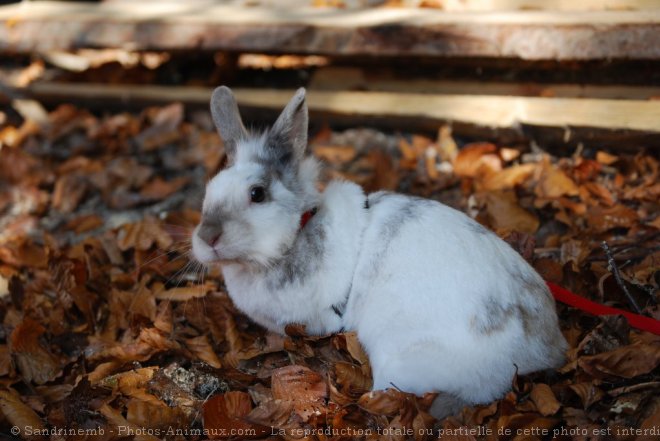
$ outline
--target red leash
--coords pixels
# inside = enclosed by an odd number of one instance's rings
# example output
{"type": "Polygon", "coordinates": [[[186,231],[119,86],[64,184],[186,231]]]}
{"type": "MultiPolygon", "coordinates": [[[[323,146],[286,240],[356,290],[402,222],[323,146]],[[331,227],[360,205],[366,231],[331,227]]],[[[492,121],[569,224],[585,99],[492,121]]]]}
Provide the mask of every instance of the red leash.
{"type": "Polygon", "coordinates": [[[571,292],[551,282],[546,282],[556,300],[578,309],[582,310],[596,316],[609,315],[623,315],[629,321],[630,325],[641,330],[660,335],[660,321],[633,313],[620,309],[607,306],[594,302],[571,292]]]}

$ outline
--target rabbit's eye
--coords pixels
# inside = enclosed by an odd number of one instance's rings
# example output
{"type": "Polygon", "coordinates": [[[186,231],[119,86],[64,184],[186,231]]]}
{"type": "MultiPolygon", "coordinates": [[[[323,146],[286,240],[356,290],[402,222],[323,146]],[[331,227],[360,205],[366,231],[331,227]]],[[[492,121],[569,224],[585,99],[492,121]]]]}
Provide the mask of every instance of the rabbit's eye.
{"type": "Polygon", "coordinates": [[[251,188],[250,193],[251,201],[256,203],[260,203],[264,201],[266,196],[266,192],[263,186],[256,186],[251,188]]]}

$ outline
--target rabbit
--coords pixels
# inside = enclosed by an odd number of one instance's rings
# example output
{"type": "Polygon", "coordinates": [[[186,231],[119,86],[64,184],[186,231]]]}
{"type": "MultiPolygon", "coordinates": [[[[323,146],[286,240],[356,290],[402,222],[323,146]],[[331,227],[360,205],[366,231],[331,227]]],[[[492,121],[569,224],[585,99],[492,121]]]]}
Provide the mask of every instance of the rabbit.
{"type": "Polygon", "coordinates": [[[192,236],[192,253],[201,264],[220,264],[229,296],[239,310],[270,331],[283,334],[287,324],[303,324],[309,334],[322,335],[345,331],[355,331],[371,362],[374,391],[394,387],[419,395],[432,391],[440,393],[430,412],[440,418],[460,410],[463,406],[489,402],[503,396],[510,388],[514,375],[558,367],[563,363],[567,344],[559,328],[554,301],[542,277],[509,245],[467,215],[433,200],[382,191],[366,195],[357,184],[336,180],[329,183],[321,194],[317,188],[319,166],[315,159],[306,156],[308,117],[304,88],[298,90],[270,129],[258,134],[248,133],[242,122],[234,95],[223,85],[212,92],[211,115],[225,146],[228,165],[207,183],[201,219],[192,236]]]}

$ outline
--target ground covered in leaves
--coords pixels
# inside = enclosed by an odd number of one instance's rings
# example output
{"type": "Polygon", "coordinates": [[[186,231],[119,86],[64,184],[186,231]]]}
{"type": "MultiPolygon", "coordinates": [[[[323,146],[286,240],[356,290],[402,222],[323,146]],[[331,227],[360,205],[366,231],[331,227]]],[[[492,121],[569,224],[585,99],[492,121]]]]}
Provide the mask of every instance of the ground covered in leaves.
{"type": "MultiPolygon", "coordinates": [[[[188,236],[197,221],[205,181],[223,165],[223,150],[206,111],[187,115],[179,104],[133,113],[98,116],[64,104],[37,121],[4,122],[0,134],[0,433],[28,438],[75,439],[204,439],[209,438],[334,439],[526,439],[653,439],[660,434],[660,337],[632,329],[623,317],[598,318],[558,304],[562,328],[571,347],[566,365],[556,372],[513,378],[512,392],[496,402],[467,409],[441,422],[426,413],[434,395],[415,397],[394,389],[372,393],[369,363],[353,333],[311,338],[294,325],[286,338],[265,332],[235,310],[225,292],[218,270],[206,271],[189,260],[188,236]]],[[[632,155],[582,149],[558,159],[536,147],[464,142],[443,126],[436,137],[383,133],[362,127],[335,133],[328,128],[315,131],[310,151],[326,163],[326,179],[341,177],[361,183],[367,190],[391,189],[439,200],[465,211],[499,234],[536,266],[545,278],[596,301],[631,311],[634,307],[622,292],[625,285],[644,315],[660,318],[658,303],[660,162],[642,151],[632,155]],[[607,243],[623,280],[617,284],[600,243],[607,243]]]]}

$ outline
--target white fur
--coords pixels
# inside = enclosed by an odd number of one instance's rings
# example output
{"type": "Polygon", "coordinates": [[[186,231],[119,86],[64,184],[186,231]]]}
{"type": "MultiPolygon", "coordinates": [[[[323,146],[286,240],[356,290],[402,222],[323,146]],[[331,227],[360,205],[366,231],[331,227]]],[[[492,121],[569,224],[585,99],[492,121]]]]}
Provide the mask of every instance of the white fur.
{"type": "Polygon", "coordinates": [[[558,361],[557,353],[563,353],[566,344],[558,330],[554,307],[539,310],[538,315],[549,316],[552,328],[539,331],[552,335],[550,340],[561,349],[543,347],[539,337],[526,335],[521,322],[511,317],[502,330],[486,335],[474,330],[474,319],[487,313],[483,303],[493,298],[503,305],[530,300],[533,305],[536,299],[524,299],[529,295],[509,271],[512,267],[543,283],[539,276],[506,244],[493,234],[476,233],[465,226],[473,221],[462,213],[438,203],[427,204],[418,218],[405,223],[390,244],[383,259],[379,259],[377,275],[374,271],[372,258],[382,247],[381,225],[410,198],[400,195],[391,195],[369,210],[368,226],[364,234],[352,292],[344,319],[346,328],[356,330],[370,357],[374,379],[374,390],[394,386],[420,395],[431,390],[447,392],[469,403],[486,402],[499,397],[510,388],[516,365],[521,374],[556,366],[558,361]]]}
{"type": "Polygon", "coordinates": [[[315,189],[317,166],[312,160],[299,163],[296,176],[300,184],[297,194],[278,181],[273,181],[273,203],[252,205],[245,195],[253,180],[263,172],[263,165],[254,160],[266,142],[264,136],[237,143],[236,163],[209,182],[203,209],[208,210],[220,206],[230,209],[246,227],[246,238],[232,231],[232,221],[227,221],[227,229],[215,250],[193,236],[194,257],[205,263],[220,262],[228,292],[238,308],[258,323],[280,334],[288,323],[304,324],[310,334],[326,334],[344,330],[355,330],[371,361],[375,390],[393,386],[418,394],[437,390],[457,398],[457,402],[472,403],[487,402],[503,395],[510,387],[516,367],[521,374],[560,365],[567,345],[559,329],[553,301],[540,276],[508,245],[467,216],[440,203],[395,194],[377,193],[369,196],[370,208],[364,208],[366,197],[356,184],[332,181],[321,195],[315,189]],[[282,261],[294,253],[298,244],[304,254],[297,268],[313,264],[314,271],[295,275],[290,283],[273,283],[282,273],[282,261]],[[302,231],[297,227],[301,215],[313,205],[319,210],[302,231]],[[313,256],[304,242],[322,238],[322,253],[313,256]],[[336,307],[345,308],[343,315],[336,312],[336,307]]]}

